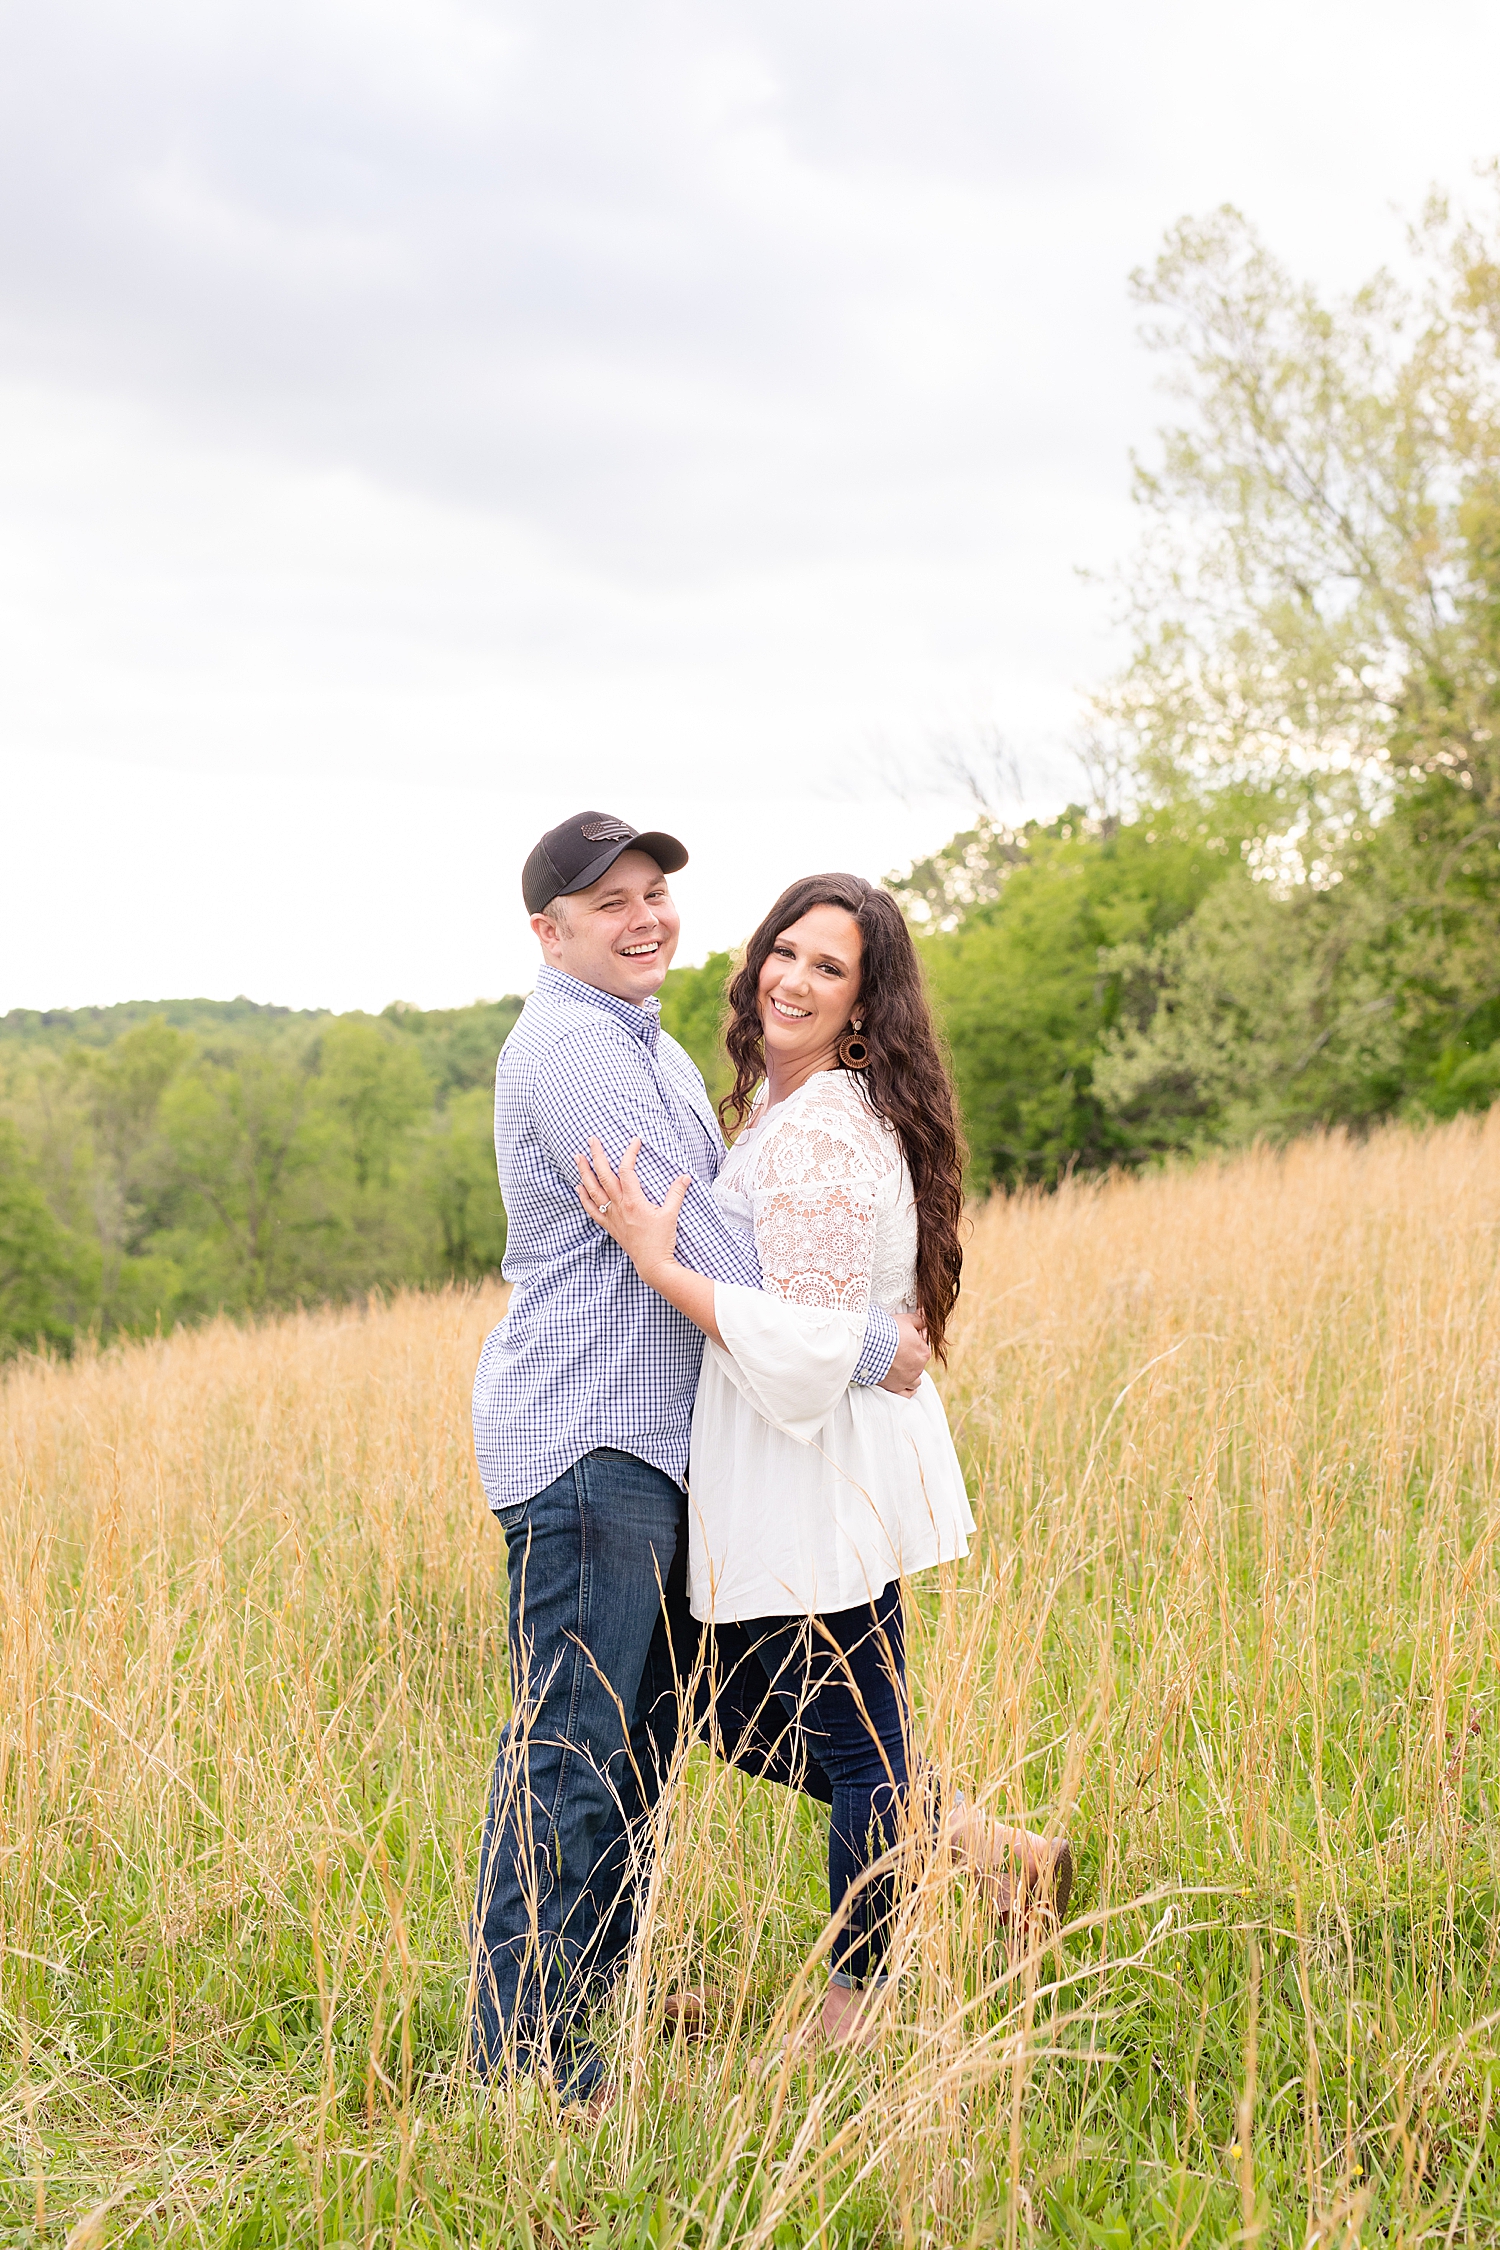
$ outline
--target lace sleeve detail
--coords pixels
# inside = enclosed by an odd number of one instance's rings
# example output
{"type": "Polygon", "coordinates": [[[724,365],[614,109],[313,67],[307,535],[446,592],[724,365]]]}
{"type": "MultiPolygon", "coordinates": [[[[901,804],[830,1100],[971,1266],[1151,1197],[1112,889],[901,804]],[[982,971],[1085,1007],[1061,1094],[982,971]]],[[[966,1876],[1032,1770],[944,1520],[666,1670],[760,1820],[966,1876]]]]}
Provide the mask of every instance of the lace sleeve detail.
{"type": "Polygon", "coordinates": [[[780,1188],[754,1198],[756,1239],[764,1288],[788,1302],[806,1306],[863,1312],[868,1304],[873,1257],[874,1215],[869,1198],[843,1187],[833,1186],[821,1190],[801,1191],[780,1188]]]}
{"type": "Polygon", "coordinates": [[[862,1314],[868,1307],[877,1236],[876,1190],[900,1165],[888,1135],[855,1094],[837,1088],[804,1100],[794,1116],[768,1136],[745,1181],[751,1200],[764,1289],[790,1303],[862,1314]]]}

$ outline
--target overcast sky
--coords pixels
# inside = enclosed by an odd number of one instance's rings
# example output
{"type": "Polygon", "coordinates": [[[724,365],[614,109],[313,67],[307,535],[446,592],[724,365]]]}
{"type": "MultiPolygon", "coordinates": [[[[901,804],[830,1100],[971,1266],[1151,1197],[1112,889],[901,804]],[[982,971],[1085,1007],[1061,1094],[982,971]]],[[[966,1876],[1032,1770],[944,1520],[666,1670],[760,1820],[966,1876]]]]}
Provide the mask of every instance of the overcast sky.
{"type": "Polygon", "coordinates": [[[336,1007],[456,1003],[532,981],[517,871],[540,828],[585,805],[684,835],[685,959],[736,940],[786,878],[828,864],[879,875],[950,833],[963,809],[936,779],[935,745],[997,725],[1019,757],[1029,811],[1066,801],[1077,694],[1111,664],[1107,597],[1078,577],[1129,552],[1128,459],[1163,415],[1125,289],[1177,216],[1236,201],[1290,262],[1333,288],[1400,252],[1401,222],[1434,179],[1470,193],[1472,164],[1500,151],[1500,11],[1492,2],[1082,0],[1080,5],[848,0],[12,0],[0,10],[0,716],[5,814],[0,1009],[194,993],[336,1007]],[[912,776],[906,802],[875,781],[892,767],[912,776]]]}

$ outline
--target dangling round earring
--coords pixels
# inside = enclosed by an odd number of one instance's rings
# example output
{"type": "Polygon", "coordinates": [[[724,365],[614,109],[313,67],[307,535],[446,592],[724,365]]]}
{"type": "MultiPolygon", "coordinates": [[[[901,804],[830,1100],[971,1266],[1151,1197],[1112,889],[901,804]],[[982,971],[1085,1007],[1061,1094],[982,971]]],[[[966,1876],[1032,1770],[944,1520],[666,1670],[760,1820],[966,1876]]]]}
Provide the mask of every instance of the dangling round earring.
{"type": "Polygon", "coordinates": [[[865,1069],[870,1061],[870,1051],[868,1043],[859,1035],[862,1029],[862,1019],[851,1019],[851,1026],[838,1041],[836,1051],[842,1066],[849,1070],[858,1071],[865,1069]]]}

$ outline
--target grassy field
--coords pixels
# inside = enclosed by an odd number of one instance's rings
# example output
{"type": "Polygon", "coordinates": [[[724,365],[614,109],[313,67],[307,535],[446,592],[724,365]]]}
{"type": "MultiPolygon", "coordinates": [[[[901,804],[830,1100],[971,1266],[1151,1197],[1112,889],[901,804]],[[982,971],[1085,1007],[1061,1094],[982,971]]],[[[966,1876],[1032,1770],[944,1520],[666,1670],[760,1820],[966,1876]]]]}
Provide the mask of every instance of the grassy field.
{"type": "Polygon", "coordinates": [[[640,1960],[608,2026],[625,2093],[595,2139],[562,2128],[534,2087],[482,2099],[459,2070],[474,1837],[505,1691],[501,1551],[471,1467],[467,1391],[499,1295],[458,1293],[175,1336],[64,1365],[21,1363],[5,1379],[0,1558],[0,2031],[5,2061],[0,2234],[3,2243],[455,2244],[1500,2243],[1499,1683],[1500,1126],[1465,1123],[990,1206],[977,1214],[947,1395],[982,1527],[971,1562],[914,1590],[914,1669],[925,1746],[957,1784],[1080,1845],[1073,1923],[1062,1945],[1010,1960],[963,1887],[930,1868],[904,1910],[900,2007],[879,2050],[858,2062],[778,2062],[787,2022],[818,2004],[822,1834],[814,1811],[693,1755],[677,1793],[640,1960]],[[661,1994],[686,1974],[713,1987],[711,2036],[693,2047],[660,2036],[661,1994]]]}

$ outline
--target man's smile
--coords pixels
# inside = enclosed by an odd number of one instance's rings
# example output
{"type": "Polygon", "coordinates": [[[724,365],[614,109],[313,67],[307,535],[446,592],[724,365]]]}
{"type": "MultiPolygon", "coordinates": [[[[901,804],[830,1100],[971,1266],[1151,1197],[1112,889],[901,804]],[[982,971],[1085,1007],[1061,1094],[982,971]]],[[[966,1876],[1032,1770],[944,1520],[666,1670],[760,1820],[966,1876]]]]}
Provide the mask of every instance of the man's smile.
{"type": "Polygon", "coordinates": [[[638,957],[655,955],[660,949],[660,939],[653,939],[618,949],[623,957],[638,957]]]}

